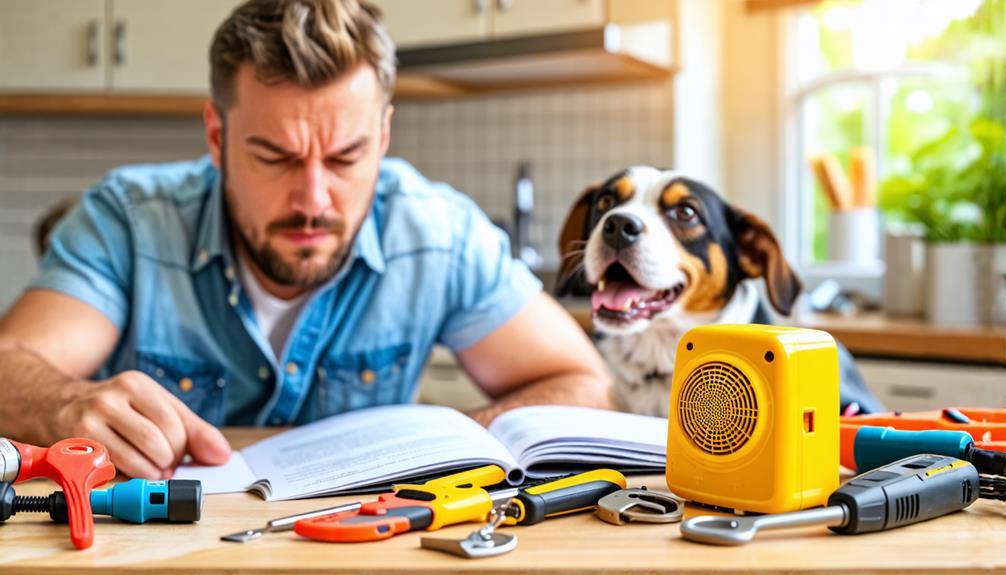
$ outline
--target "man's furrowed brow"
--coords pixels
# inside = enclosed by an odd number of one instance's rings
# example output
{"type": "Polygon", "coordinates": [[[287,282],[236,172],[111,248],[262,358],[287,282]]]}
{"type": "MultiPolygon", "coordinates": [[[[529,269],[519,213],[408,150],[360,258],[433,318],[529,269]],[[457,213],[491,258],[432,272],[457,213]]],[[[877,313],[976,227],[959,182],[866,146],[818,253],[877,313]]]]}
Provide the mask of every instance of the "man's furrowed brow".
{"type": "Polygon", "coordinates": [[[261,137],[255,136],[251,136],[246,139],[247,144],[261,147],[280,155],[289,156],[294,155],[294,152],[286,149],[279,145],[261,137]]]}
{"type": "Polygon", "coordinates": [[[360,137],[346,146],[330,155],[337,157],[347,155],[361,148],[364,148],[369,142],[369,136],[364,135],[360,137]]]}

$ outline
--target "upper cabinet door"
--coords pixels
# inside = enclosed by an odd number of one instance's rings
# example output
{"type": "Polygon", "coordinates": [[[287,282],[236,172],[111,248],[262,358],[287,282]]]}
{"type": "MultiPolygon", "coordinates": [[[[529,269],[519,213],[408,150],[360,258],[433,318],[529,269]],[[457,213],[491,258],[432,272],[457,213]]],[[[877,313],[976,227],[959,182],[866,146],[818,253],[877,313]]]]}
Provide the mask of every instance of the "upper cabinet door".
{"type": "Polygon", "coordinates": [[[109,24],[109,44],[110,89],[115,92],[171,94],[209,94],[209,48],[215,30],[238,4],[240,0],[110,0],[112,4],[111,17],[109,24]]]}
{"type": "Polygon", "coordinates": [[[490,29],[492,5],[496,0],[373,0],[381,9],[389,32],[399,48],[406,48],[424,45],[448,44],[482,40],[486,39],[490,29]]]}
{"type": "Polygon", "coordinates": [[[104,88],[104,30],[105,0],[0,0],[0,91],[69,91],[80,92],[99,91],[104,88]]]}
{"type": "Polygon", "coordinates": [[[495,6],[492,29],[493,37],[500,37],[575,30],[602,26],[605,22],[605,0],[491,0],[495,6]]]}

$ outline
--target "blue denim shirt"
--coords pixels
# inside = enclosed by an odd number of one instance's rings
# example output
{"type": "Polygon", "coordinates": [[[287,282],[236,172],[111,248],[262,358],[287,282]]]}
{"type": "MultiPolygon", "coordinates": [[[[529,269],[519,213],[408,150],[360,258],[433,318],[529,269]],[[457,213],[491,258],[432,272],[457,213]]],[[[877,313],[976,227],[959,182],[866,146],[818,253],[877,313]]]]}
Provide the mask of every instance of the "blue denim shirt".
{"type": "Polygon", "coordinates": [[[444,184],[430,182],[403,160],[385,159],[381,164],[374,203],[358,234],[348,262],[334,278],[313,292],[299,317],[280,358],[276,360],[237,275],[218,172],[207,157],[195,162],[117,168],[84,195],[81,202],[54,231],[49,249],[30,287],[57,290],[97,308],[120,329],[120,341],[96,377],[104,377],[133,368],[147,373],[207,421],[217,425],[295,425],[347,410],[411,401],[425,361],[435,342],[458,352],[481,340],[521,310],[542,287],[524,265],[511,258],[508,240],[468,198],[444,184]]]}

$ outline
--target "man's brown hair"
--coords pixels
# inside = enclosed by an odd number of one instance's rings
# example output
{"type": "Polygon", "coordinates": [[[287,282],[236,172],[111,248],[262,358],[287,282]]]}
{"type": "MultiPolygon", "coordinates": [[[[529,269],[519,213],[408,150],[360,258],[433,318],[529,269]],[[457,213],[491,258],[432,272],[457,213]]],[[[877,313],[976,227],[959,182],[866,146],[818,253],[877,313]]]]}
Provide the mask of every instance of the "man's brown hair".
{"type": "Polygon", "coordinates": [[[380,9],[366,0],[249,0],[233,11],[216,31],[210,50],[212,99],[219,110],[224,111],[235,103],[234,82],[239,67],[246,62],[251,63],[259,80],[268,84],[288,82],[307,88],[323,86],[363,62],[373,66],[385,95],[385,102],[390,101],[394,86],[396,72],[395,47],[382,22],[380,9]]]}

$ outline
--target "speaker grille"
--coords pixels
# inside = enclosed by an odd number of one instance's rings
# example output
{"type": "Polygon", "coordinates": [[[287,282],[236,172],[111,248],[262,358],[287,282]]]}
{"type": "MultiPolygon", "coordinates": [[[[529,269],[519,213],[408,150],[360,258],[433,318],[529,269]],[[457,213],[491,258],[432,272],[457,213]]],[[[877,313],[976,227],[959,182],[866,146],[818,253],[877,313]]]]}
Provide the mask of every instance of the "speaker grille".
{"type": "Polygon", "coordinates": [[[707,362],[696,368],[686,379],[679,396],[678,415],[685,433],[698,448],[713,455],[724,455],[734,453],[747,443],[754,431],[758,418],[758,405],[754,389],[748,378],[736,367],[724,362],[707,362]]]}

